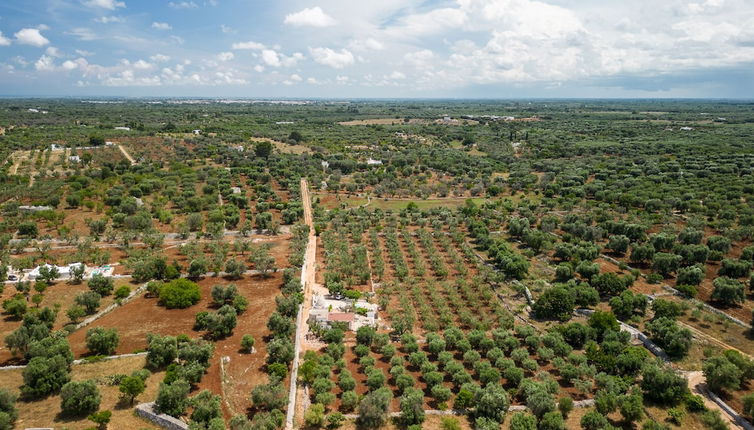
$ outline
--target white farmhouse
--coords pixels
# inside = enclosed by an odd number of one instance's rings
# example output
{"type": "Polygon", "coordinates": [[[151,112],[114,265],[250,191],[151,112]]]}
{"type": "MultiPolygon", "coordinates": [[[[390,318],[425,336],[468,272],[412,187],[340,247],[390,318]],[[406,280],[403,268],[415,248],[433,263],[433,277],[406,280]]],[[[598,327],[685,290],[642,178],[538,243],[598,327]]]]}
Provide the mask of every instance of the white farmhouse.
{"type": "Polygon", "coordinates": [[[56,266],[48,264],[41,265],[34,268],[28,275],[28,280],[36,280],[40,275],[40,269],[43,267],[51,268],[56,267],[58,271],[58,279],[65,279],[71,277],[72,270],[82,265],[85,270],[86,266],[82,263],[72,263],[65,266],[56,266]]]}

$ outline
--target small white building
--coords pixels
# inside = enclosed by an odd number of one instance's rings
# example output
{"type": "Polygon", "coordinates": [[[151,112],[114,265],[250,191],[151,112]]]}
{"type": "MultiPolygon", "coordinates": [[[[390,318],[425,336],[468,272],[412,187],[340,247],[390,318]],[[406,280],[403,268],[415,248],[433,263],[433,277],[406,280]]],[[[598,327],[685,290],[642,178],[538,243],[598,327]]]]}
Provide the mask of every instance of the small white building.
{"type": "Polygon", "coordinates": [[[196,129],[192,131],[194,135],[200,135],[202,132],[202,130],[198,129],[196,129]]]}
{"type": "Polygon", "coordinates": [[[680,130],[685,131],[692,131],[693,129],[692,127],[684,126],[685,127],[680,127],[680,130]]]}
{"type": "Polygon", "coordinates": [[[22,205],[18,207],[19,210],[24,211],[31,212],[35,212],[53,210],[53,208],[49,206],[34,206],[22,205]]]}
{"type": "Polygon", "coordinates": [[[112,146],[115,144],[111,141],[106,141],[105,144],[105,146],[112,146]]]}
{"type": "Polygon", "coordinates": [[[120,127],[114,127],[115,130],[128,131],[132,130],[129,128],[131,127],[118,126],[120,127]]]}
{"type": "Polygon", "coordinates": [[[29,107],[28,112],[35,113],[39,113],[39,110],[35,108],[30,108],[29,107]]]}
{"type": "Polygon", "coordinates": [[[380,160],[378,160],[370,158],[367,161],[367,165],[381,165],[384,163],[380,160]]]}
{"type": "Polygon", "coordinates": [[[69,161],[79,163],[77,162],[81,162],[81,158],[78,155],[68,156],[69,161]]]}
{"type": "Polygon", "coordinates": [[[28,280],[35,280],[39,278],[40,274],[40,269],[43,267],[51,268],[56,267],[58,271],[58,279],[63,279],[71,277],[72,270],[82,265],[85,271],[87,267],[82,263],[72,263],[65,266],[56,266],[48,264],[41,265],[34,268],[28,275],[28,280]]]}
{"type": "Polygon", "coordinates": [[[242,191],[240,187],[231,187],[231,190],[233,194],[241,194],[242,191]]]}
{"type": "Polygon", "coordinates": [[[232,146],[231,148],[239,152],[243,152],[245,151],[245,147],[242,145],[238,145],[236,146],[232,146]]]}

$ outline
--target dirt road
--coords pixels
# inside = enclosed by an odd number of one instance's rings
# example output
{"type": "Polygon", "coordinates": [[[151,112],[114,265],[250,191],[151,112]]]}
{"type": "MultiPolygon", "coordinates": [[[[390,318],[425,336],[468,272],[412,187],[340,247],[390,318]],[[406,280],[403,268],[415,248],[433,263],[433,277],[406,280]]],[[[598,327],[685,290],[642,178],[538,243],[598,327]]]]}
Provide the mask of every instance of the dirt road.
{"type": "Polygon", "coordinates": [[[135,160],[132,157],[119,143],[117,146],[124,156],[125,157],[129,160],[132,165],[136,164],[135,160]]]}
{"type": "Polygon", "coordinates": [[[689,388],[694,394],[698,394],[703,398],[705,406],[709,409],[720,411],[722,418],[733,428],[745,428],[737,422],[735,418],[731,416],[716,403],[709,398],[706,386],[706,379],[701,371],[692,371],[690,372],[684,372],[687,379],[689,388]]]}
{"type": "Polygon", "coordinates": [[[296,381],[302,348],[308,328],[307,322],[311,305],[312,290],[315,280],[316,260],[316,242],[310,196],[306,179],[302,178],[300,183],[302,204],[304,211],[304,222],[309,228],[309,234],[308,241],[304,256],[304,262],[302,267],[301,278],[304,294],[304,301],[300,309],[297,318],[295,338],[295,354],[291,372],[291,383],[286,421],[286,430],[293,430],[296,416],[303,416],[303,409],[296,405],[303,405],[302,401],[297,402],[297,398],[301,398],[296,381]]]}

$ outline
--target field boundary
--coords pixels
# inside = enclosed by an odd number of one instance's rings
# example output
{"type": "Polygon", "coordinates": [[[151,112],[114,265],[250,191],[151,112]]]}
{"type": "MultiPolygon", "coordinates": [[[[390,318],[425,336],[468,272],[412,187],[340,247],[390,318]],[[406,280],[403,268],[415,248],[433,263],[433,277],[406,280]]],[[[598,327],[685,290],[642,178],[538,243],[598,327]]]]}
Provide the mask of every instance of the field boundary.
{"type": "Polygon", "coordinates": [[[148,403],[143,403],[136,406],[135,411],[136,415],[140,417],[148,420],[160,427],[170,430],[184,430],[188,429],[188,424],[178,419],[168,415],[156,412],[154,402],[150,402],[148,403]]]}
{"type": "Polygon", "coordinates": [[[291,370],[291,376],[288,405],[286,413],[286,430],[292,430],[294,425],[297,389],[297,380],[298,370],[302,348],[302,339],[306,328],[304,318],[306,304],[311,299],[307,294],[311,289],[312,285],[309,281],[314,279],[313,272],[315,270],[316,248],[316,239],[312,217],[311,202],[308,190],[308,185],[306,179],[301,178],[301,194],[304,212],[304,220],[309,228],[309,233],[302,266],[300,279],[304,292],[304,301],[298,308],[296,323],[296,328],[294,346],[294,357],[291,370]]]}

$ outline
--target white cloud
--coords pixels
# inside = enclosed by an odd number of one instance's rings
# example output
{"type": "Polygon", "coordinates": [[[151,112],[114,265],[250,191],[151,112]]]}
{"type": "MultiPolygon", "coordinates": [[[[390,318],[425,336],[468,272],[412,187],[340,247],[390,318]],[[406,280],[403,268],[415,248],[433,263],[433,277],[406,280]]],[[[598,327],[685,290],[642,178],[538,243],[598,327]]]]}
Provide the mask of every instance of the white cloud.
{"type": "Polygon", "coordinates": [[[304,58],[301,53],[295,53],[290,56],[287,56],[276,51],[272,49],[264,49],[261,53],[261,58],[264,63],[269,66],[274,67],[291,67],[304,58]]]}
{"type": "Polygon", "coordinates": [[[237,50],[262,50],[266,48],[263,44],[252,41],[243,42],[233,43],[232,49],[237,50]]]}
{"type": "Polygon", "coordinates": [[[111,23],[120,23],[124,22],[124,18],[117,16],[102,16],[104,17],[99,17],[94,19],[95,22],[106,24],[111,23]]]}
{"type": "Polygon", "coordinates": [[[24,28],[19,31],[14,35],[18,43],[30,45],[40,47],[44,46],[50,43],[48,39],[41,34],[39,29],[33,28],[24,28]]]}
{"type": "Polygon", "coordinates": [[[416,67],[426,67],[430,61],[434,58],[434,54],[431,50],[427,49],[423,49],[415,52],[405,54],[404,59],[407,63],[411,64],[416,67]]]}
{"type": "Polygon", "coordinates": [[[268,65],[274,67],[279,67],[281,64],[279,56],[277,52],[273,50],[269,49],[264,49],[262,52],[262,60],[268,65]]]}
{"type": "Polygon", "coordinates": [[[77,68],[78,68],[78,64],[75,62],[70,60],[66,60],[62,65],[62,68],[65,70],[73,70],[77,68]]]}
{"type": "Polygon", "coordinates": [[[309,50],[312,57],[316,62],[336,69],[341,69],[354,63],[354,57],[352,53],[344,48],[339,51],[336,51],[330,48],[320,47],[315,48],[310,48],[309,50]]]}
{"type": "Polygon", "coordinates": [[[193,9],[198,8],[198,6],[195,2],[191,1],[172,2],[172,1],[168,3],[168,6],[175,9],[193,9]]]}
{"type": "Polygon", "coordinates": [[[54,71],[55,67],[52,57],[46,55],[42,55],[35,63],[35,69],[38,71],[54,71]]]}
{"type": "Polygon", "coordinates": [[[296,82],[300,82],[303,80],[301,76],[297,74],[293,74],[290,76],[290,80],[296,82]]]}
{"type": "Polygon", "coordinates": [[[234,59],[234,54],[231,52],[221,52],[221,53],[217,55],[217,59],[220,61],[224,62],[229,61],[234,59]]]}
{"type": "MultiPolygon", "coordinates": [[[[388,33],[395,37],[412,37],[445,32],[449,29],[454,29],[459,28],[468,22],[468,17],[467,12],[460,8],[438,8],[425,13],[408,15],[400,19],[398,24],[388,29],[388,33]]],[[[464,0],[463,3],[468,2],[464,0]]]]}
{"type": "Polygon", "coordinates": [[[3,35],[1,31],[0,34],[0,46],[8,46],[11,44],[11,40],[3,35]]]}
{"type": "Polygon", "coordinates": [[[141,70],[148,70],[154,67],[154,65],[145,61],[141,59],[140,59],[133,63],[133,67],[136,69],[141,70]]]}
{"type": "Polygon", "coordinates": [[[114,0],[88,0],[83,2],[84,5],[88,7],[93,7],[106,9],[110,10],[114,10],[117,8],[125,8],[126,6],[125,2],[114,0]]]}
{"type": "Polygon", "coordinates": [[[297,26],[302,26],[325,27],[335,25],[336,21],[318,6],[311,8],[306,8],[298,12],[286,15],[283,23],[297,26]]]}
{"type": "Polygon", "coordinates": [[[352,40],[349,44],[349,48],[350,48],[356,51],[377,51],[385,49],[385,47],[383,43],[373,38],[365,38],[367,39],[352,40]]]}
{"type": "Polygon", "coordinates": [[[153,28],[159,30],[171,30],[172,26],[168,23],[162,22],[153,22],[151,26],[153,28]]]}
{"type": "Polygon", "coordinates": [[[83,57],[91,56],[95,54],[94,52],[84,50],[76,49],[75,52],[79,55],[83,57]]]}
{"type": "Polygon", "coordinates": [[[98,39],[98,37],[91,29],[87,28],[79,27],[81,28],[75,28],[65,34],[74,36],[83,41],[90,41],[98,39]]]}
{"type": "Polygon", "coordinates": [[[222,33],[227,34],[236,34],[237,32],[238,31],[233,28],[222,24],[220,26],[222,33]]]}
{"type": "Polygon", "coordinates": [[[264,67],[260,65],[256,65],[255,67],[254,65],[254,70],[259,73],[260,73],[264,72],[265,68],[264,67]]]}
{"type": "Polygon", "coordinates": [[[46,55],[53,57],[61,57],[62,55],[61,51],[58,48],[50,46],[45,50],[46,55]]]}
{"type": "Polygon", "coordinates": [[[161,54],[156,54],[152,56],[151,55],[150,59],[155,62],[166,62],[170,60],[172,58],[168,56],[161,54]]]}

